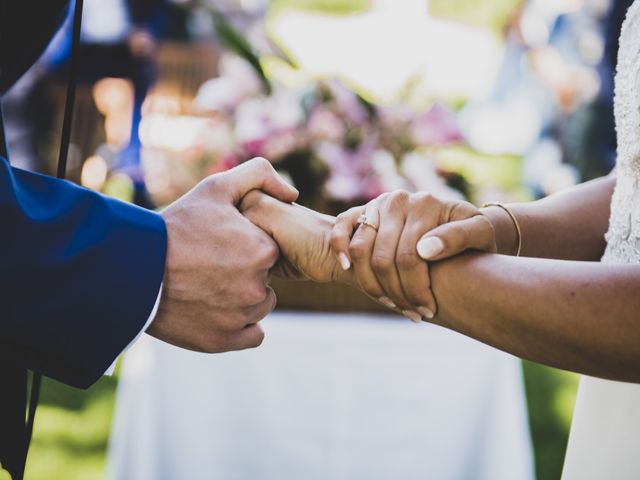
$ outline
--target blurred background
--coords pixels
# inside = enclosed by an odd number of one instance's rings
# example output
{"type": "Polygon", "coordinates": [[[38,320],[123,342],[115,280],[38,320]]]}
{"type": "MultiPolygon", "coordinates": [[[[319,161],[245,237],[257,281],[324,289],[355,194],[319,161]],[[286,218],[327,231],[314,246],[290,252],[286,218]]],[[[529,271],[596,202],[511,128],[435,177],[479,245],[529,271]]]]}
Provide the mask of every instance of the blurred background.
{"type": "MultiPolygon", "coordinates": [[[[69,178],[87,187],[148,208],[160,208],[179,197],[207,175],[225,170],[255,156],[264,156],[301,191],[301,203],[333,215],[393,189],[427,190],[443,196],[463,197],[475,202],[533,200],[609,172],[616,160],[612,102],[618,32],[630,1],[586,0],[85,0],[80,73],[69,162],[69,178]]],[[[105,479],[106,454],[119,374],[82,393],[46,379],[26,476],[31,479],[105,479]]],[[[13,162],[20,167],[51,174],[57,154],[70,47],[69,20],[41,59],[4,99],[13,162]]],[[[524,387],[537,479],[556,479],[560,476],[577,384],[575,375],[524,362],[524,387]]],[[[323,310],[323,294],[308,294],[283,286],[284,308],[323,310]]],[[[346,311],[359,310],[360,300],[345,299],[346,311]]]]}

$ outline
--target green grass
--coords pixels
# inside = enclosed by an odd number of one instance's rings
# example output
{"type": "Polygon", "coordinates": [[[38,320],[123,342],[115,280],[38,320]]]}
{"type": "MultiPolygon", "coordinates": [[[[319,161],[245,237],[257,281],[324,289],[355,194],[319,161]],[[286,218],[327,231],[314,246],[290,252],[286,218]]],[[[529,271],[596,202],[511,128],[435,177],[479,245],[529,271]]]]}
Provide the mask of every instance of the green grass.
{"type": "Polygon", "coordinates": [[[529,362],[523,362],[531,431],[535,453],[535,461],[538,480],[556,480],[560,479],[577,388],[578,380],[577,375],[550,368],[529,362]]]}
{"type": "Polygon", "coordinates": [[[105,377],[87,391],[77,390],[48,379],[43,380],[41,400],[36,419],[36,425],[25,478],[31,480],[59,479],[72,480],[104,479],[105,458],[115,397],[117,382],[115,378],[105,377]]]}

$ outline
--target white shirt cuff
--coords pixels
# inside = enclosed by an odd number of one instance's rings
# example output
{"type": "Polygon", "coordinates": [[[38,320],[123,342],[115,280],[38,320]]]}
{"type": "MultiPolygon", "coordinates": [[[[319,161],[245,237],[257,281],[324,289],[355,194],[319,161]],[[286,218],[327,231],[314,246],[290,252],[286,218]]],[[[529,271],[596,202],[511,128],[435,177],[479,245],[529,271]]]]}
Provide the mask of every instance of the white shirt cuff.
{"type": "MultiPolygon", "coordinates": [[[[127,351],[142,335],[147,329],[154,320],[158,310],[162,294],[163,287],[163,283],[161,283],[158,295],[155,303],[150,315],[145,324],[141,330],[138,334],[125,348],[121,353],[121,354],[127,351]]],[[[106,371],[104,374],[106,376],[112,376],[115,370],[118,358],[116,358],[110,367],[106,371]]]]}

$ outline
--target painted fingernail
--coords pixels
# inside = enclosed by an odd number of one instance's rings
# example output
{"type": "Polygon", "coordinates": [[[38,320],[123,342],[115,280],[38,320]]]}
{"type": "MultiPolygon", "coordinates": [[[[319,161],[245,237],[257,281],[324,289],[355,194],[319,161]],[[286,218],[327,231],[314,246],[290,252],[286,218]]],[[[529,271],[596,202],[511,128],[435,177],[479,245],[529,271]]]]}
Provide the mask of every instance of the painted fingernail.
{"type": "Polygon", "coordinates": [[[430,320],[434,318],[435,316],[434,312],[430,309],[426,307],[418,307],[418,312],[423,316],[421,317],[426,318],[430,320]]]}
{"type": "Polygon", "coordinates": [[[342,251],[339,255],[339,261],[342,268],[346,271],[350,269],[351,265],[351,263],[347,255],[343,252],[342,251]]]}
{"type": "Polygon", "coordinates": [[[415,323],[421,323],[422,321],[422,317],[419,313],[412,311],[402,311],[403,315],[410,320],[415,323]]]}
{"type": "Polygon", "coordinates": [[[392,309],[396,309],[397,307],[396,305],[390,298],[386,297],[380,297],[378,300],[379,302],[388,308],[392,309]]]}
{"type": "Polygon", "coordinates": [[[438,237],[428,237],[419,241],[417,245],[417,250],[421,258],[428,260],[433,258],[437,256],[443,252],[444,248],[444,244],[442,240],[438,237]]]}

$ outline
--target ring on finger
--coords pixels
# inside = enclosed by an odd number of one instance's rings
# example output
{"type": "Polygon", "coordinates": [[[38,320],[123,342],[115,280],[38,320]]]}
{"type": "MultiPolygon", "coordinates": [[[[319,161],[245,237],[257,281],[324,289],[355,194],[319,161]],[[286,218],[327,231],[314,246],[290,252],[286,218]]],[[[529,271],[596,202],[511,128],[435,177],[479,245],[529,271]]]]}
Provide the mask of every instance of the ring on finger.
{"type": "Polygon", "coordinates": [[[373,229],[377,232],[378,232],[379,227],[367,221],[367,216],[365,215],[361,215],[358,219],[358,224],[361,226],[367,226],[373,229]]]}

